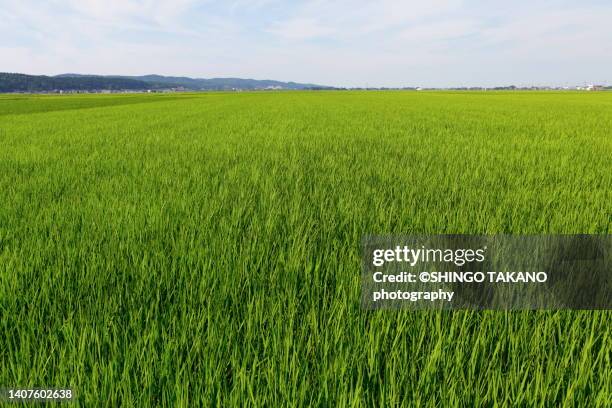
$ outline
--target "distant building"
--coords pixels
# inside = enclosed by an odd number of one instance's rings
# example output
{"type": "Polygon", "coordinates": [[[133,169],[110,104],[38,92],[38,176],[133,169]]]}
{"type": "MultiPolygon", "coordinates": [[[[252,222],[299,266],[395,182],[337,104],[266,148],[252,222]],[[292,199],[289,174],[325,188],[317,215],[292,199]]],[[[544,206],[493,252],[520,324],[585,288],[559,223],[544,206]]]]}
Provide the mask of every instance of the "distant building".
{"type": "Polygon", "coordinates": [[[596,85],[593,84],[586,86],[585,90],[590,91],[600,91],[604,90],[604,86],[600,85],[596,85]]]}

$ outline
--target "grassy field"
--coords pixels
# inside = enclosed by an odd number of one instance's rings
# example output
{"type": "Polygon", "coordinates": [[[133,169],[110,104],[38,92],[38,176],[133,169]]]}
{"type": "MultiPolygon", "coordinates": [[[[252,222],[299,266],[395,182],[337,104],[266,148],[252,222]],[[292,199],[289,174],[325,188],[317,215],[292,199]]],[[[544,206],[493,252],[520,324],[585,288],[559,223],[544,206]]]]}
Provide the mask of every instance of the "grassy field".
{"type": "Polygon", "coordinates": [[[0,96],[0,387],[72,387],[80,403],[89,406],[399,406],[564,406],[609,407],[612,402],[612,312],[457,312],[361,311],[359,242],[364,234],[411,233],[612,233],[612,93],[285,92],[273,93],[98,96],[0,96]]]}

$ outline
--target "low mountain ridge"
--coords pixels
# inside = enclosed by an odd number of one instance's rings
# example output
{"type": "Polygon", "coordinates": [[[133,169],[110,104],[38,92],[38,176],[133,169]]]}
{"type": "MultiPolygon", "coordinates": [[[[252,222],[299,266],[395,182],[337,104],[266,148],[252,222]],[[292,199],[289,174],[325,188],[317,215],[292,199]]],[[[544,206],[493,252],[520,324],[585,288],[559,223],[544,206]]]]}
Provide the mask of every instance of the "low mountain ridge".
{"type": "Polygon", "coordinates": [[[294,90],[309,89],[334,89],[329,87],[312,84],[304,84],[293,82],[286,82],[271,80],[261,80],[237,78],[213,78],[209,79],[199,78],[165,76],[152,74],[139,76],[100,75],[89,75],[70,73],[53,76],[19,74],[20,73],[0,73],[0,92],[37,92],[70,91],[132,90],[137,91],[172,89],[201,91],[206,90],[239,90],[282,89],[294,90]]]}
{"type": "Polygon", "coordinates": [[[14,73],[0,73],[0,92],[49,92],[61,90],[72,91],[117,90],[146,90],[151,88],[151,84],[146,82],[127,78],[116,78],[93,76],[81,76],[77,77],[61,76],[56,77],[46,76],[37,76],[14,73]]]}

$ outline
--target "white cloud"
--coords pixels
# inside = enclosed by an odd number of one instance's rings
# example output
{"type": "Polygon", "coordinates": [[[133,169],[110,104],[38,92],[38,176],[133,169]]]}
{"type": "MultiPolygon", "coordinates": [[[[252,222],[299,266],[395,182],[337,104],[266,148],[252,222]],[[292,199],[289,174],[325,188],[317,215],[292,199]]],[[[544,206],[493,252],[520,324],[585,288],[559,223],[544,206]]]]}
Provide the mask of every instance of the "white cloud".
{"type": "Polygon", "coordinates": [[[452,20],[423,24],[414,25],[400,31],[398,35],[399,39],[407,41],[411,43],[427,43],[445,41],[476,34],[480,28],[478,22],[470,19],[464,19],[462,20],[452,20]]]}
{"type": "Polygon", "coordinates": [[[612,52],[612,32],[610,25],[609,14],[597,9],[575,9],[571,10],[542,10],[539,14],[518,16],[503,24],[483,30],[483,44],[504,45],[501,49],[514,55],[531,56],[556,55],[561,57],[565,55],[575,57],[590,55],[599,55],[603,52],[612,52]]]}
{"type": "Polygon", "coordinates": [[[426,2],[402,2],[391,0],[368,1],[364,0],[344,0],[330,1],[316,0],[305,3],[297,9],[294,17],[278,22],[268,31],[284,39],[299,40],[307,40],[327,37],[335,39],[352,39],[373,34],[377,32],[397,28],[454,10],[461,5],[461,0],[430,0],[426,2]]]}
{"type": "Polygon", "coordinates": [[[202,2],[195,0],[175,0],[171,1],[157,0],[69,0],[66,2],[61,2],[77,12],[85,16],[98,21],[109,22],[123,22],[131,20],[148,20],[154,22],[161,23],[172,22],[195,5],[202,2]]]}
{"type": "Polygon", "coordinates": [[[331,27],[323,24],[315,19],[307,18],[297,18],[280,22],[272,26],[268,31],[281,37],[284,39],[293,40],[307,40],[332,36],[337,32],[331,27]]]}

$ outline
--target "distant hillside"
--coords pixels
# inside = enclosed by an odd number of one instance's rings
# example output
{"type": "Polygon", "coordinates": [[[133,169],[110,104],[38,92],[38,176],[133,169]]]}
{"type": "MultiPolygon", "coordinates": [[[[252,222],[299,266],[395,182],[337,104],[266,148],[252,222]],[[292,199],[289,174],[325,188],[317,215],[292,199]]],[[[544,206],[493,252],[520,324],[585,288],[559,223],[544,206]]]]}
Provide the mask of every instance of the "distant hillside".
{"type": "Polygon", "coordinates": [[[247,90],[270,89],[288,89],[292,90],[309,89],[331,89],[333,88],[310,84],[303,84],[292,82],[285,82],[269,80],[259,80],[235,78],[219,78],[207,79],[183,77],[168,77],[157,75],[133,76],[110,76],[71,74],[65,74],[54,76],[38,76],[14,73],[0,73],[0,92],[35,92],[72,91],[128,90],[134,90],[138,91],[182,88],[186,90],[229,90],[238,89],[247,90]]]}
{"type": "Polygon", "coordinates": [[[0,92],[38,92],[62,90],[92,91],[97,90],[143,90],[150,89],[153,85],[146,82],[127,78],[117,78],[94,76],[64,77],[36,76],[22,74],[8,73],[0,73],[0,92]]]}
{"type": "MultiPolygon", "coordinates": [[[[157,87],[163,86],[174,87],[180,86],[192,90],[224,90],[241,89],[248,90],[267,89],[274,88],[295,90],[306,89],[333,89],[330,87],[313,84],[306,84],[291,82],[284,82],[272,80],[260,80],[236,78],[214,78],[210,79],[183,77],[170,77],[158,75],[145,75],[143,76],[103,76],[103,78],[113,78],[135,80],[153,84],[157,87]]],[[[81,78],[85,76],[78,74],[63,74],[56,77],[61,78],[81,78]]]]}

